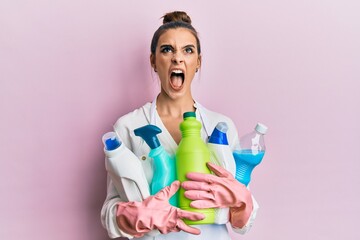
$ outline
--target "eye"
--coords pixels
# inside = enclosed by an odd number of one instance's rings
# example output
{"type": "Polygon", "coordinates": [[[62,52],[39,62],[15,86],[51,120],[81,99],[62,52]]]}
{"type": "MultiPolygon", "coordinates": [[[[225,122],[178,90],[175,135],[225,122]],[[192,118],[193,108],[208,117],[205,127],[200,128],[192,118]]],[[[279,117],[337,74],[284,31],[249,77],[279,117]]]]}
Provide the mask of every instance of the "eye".
{"type": "Polygon", "coordinates": [[[185,52],[188,53],[193,53],[194,52],[193,48],[189,47],[187,47],[186,49],[185,47],[185,52]]]}
{"type": "Polygon", "coordinates": [[[165,46],[161,48],[161,52],[163,53],[167,53],[172,52],[172,51],[171,47],[167,46],[165,46]]]}

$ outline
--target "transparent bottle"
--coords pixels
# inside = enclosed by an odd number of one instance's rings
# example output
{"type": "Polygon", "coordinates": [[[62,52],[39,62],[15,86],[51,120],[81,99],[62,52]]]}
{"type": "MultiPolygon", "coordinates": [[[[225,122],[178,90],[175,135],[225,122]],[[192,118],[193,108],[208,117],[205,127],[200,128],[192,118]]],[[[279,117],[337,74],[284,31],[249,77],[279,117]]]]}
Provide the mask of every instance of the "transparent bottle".
{"type": "Polygon", "coordinates": [[[265,147],[264,135],[266,134],[268,128],[264,124],[258,123],[253,131],[247,134],[240,138],[240,148],[235,150],[233,153],[236,165],[236,171],[235,178],[240,182],[247,186],[251,179],[251,174],[254,168],[259,164],[260,164],[264,156],[266,148],[265,147]]]}

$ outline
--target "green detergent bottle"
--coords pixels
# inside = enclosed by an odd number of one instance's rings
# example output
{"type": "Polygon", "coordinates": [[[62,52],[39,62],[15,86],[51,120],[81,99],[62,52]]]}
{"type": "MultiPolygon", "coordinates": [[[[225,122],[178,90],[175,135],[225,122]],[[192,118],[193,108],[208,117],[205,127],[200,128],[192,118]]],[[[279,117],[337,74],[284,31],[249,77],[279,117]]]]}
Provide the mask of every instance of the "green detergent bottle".
{"type": "MultiPolygon", "coordinates": [[[[208,149],[201,137],[200,131],[202,126],[200,122],[196,118],[195,112],[185,112],[183,116],[184,120],[180,125],[180,129],[182,133],[182,139],[177,150],[176,155],[176,160],[177,178],[182,182],[189,179],[186,178],[186,174],[190,172],[197,172],[211,174],[210,170],[207,168],[206,164],[210,159],[210,154],[208,149]]],[[[188,224],[192,225],[199,224],[213,224],[215,219],[215,211],[213,208],[207,209],[196,209],[190,207],[191,200],[187,199],[184,195],[184,189],[180,187],[179,194],[179,199],[178,203],[180,208],[184,210],[203,213],[206,217],[202,220],[198,221],[183,220],[188,224]]]]}

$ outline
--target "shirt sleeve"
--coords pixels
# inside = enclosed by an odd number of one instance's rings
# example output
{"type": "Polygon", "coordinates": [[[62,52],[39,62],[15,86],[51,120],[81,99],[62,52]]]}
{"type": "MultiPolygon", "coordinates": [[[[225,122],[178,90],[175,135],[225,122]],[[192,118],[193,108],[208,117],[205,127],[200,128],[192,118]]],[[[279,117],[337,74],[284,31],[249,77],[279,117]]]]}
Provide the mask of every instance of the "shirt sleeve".
{"type": "Polygon", "coordinates": [[[251,214],[246,224],[241,228],[236,228],[232,226],[233,231],[237,233],[244,234],[248,232],[251,228],[256,218],[256,215],[259,208],[259,206],[257,202],[253,196],[252,197],[253,205],[253,209],[251,214]]]}
{"type": "Polygon", "coordinates": [[[116,220],[117,204],[122,201],[120,198],[110,177],[108,175],[107,180],[107,196],[102,208],[101,213],[101,221],[103,226],[107,231],[110,238],[125,237],[130,239],[134,237],[124,232],[119,228],[116,220]]]}
{"type": "MultiPolygon", "coordinates": [[[[107,174],[107,195],[102,208],[101,213],[101,221],[103,226],[107,231],[110,238],[125,237],[131,239],[135,236],[133,236],[128,234],[121,230],[118,225],[116,217],[118,203],[127,201],[120,197],[110,176],[107,174]]],[[[136,121],[132,114],[126,116],[126,115],[122,117],[117,120],[113,127],[115,132],[119,137],[121,141],[130,151],[134,152],[129,126],[129,124],[136,121]]]]}
{"type": "MultiPolygon", "coordinates": [[[[107,231],[109,237],[112,238],[125,237],[131,239],[134,237],[126,233],[121,230],[118,225],[116,220],[117,206],[119,202],[125,202],[120,197],[110,176],[107,174],[107,195],[102,208],[101,213],[101,221],[103,226],[107,231]]],[[[128,146],[129,144],[126,133],[127,133],[126,129],[123,126],[123,120],[121,117],[117,122],[114,127],[114,131],[118,134],[122,143],[128,146]],[[119,131],[124,130],[126,131],[119,131]]]]}

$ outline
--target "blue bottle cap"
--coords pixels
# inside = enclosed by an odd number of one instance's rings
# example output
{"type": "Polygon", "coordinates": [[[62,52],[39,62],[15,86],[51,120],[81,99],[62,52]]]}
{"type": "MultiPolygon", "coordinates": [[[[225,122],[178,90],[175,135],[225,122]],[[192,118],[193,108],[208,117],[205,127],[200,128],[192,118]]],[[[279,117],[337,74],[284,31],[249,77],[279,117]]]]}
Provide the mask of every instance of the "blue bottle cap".
{"type": "Polygon", "coordinates": [[[105,147],[108,151],[114,150],[120,146],[121,144],[121,143],[117,136],[114,132],[109,132],[105,134],[104,134],[102,139],[105,147]]]}
{"type": "Polygon", "coordinates": [[[148,145],[151,149],[154,149],[160,146],[160,143],[156,135],[162,132],[160,128],[154,125],[149,125],[151,124],[144,126],[136,129],[135,128],[134,133],[136,136],[140,136],[148,145]]]}

